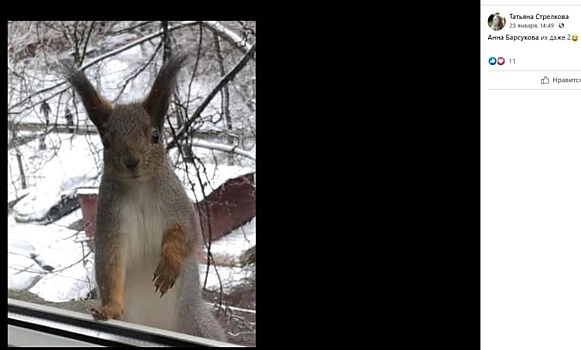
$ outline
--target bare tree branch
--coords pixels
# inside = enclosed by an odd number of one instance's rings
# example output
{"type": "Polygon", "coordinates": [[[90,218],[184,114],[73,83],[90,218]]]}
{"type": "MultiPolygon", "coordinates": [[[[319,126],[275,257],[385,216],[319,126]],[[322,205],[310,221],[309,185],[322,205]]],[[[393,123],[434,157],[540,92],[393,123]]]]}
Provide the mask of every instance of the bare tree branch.
{"type": "MultiPolygon", "coordinates": [[[[86,58],[88,44],[90,40],[91,34],[93,30],[95,24],[95,20],[90,23],[90,26],[86,37],[85,38],[84,46],[82,52],[82,59],[84,60],[85,56],[86,58]]],[[[84,27],[83,31],[83,35],[84,35],[85,29],[84,27]]]]}
{"type": "Polygon", "coordinates": [[[205,108],[219,91],[223,88],[224,85],[234,78],[234,77],[245,65],[250,59],[254,52],[257,44],[253,44],[249,51],[246,54],[237,64],[232,70],[222,78],[192,115],[178,131],[173,139],[167,144],[166,151],[168,151],[176,146],[176,139],[183,137],[188,129],[191,125],[200,115],[205,108]]]}
{"type": "MultiPolygon", "coordinates": [[[[163,34],[163,30],[159,30],[158,32],[144,37],[119,48],[97,57],[78,69],[83,70],[107,58],[129,49],[144,42],[148,41],[163,34]]],[[[25,103],[30,100],[34,97],[38,95],[46,92],[56,88],[62,85],[66,84],[66,80],[62,80],[61,82],[47,88],[39,90],[25,98],[16,103],[9,108],[9,111],[16,107],[25,103]]],[[[192,25],[198,23],[198,21],[187,21],[178,24],[167,29],[169,31],[175,30],[182,27],[192,25]]],[[[28,109],[26,108],[16,112],[9,112],[9,114],[19,114],[28,109]]]]}
{"type": "MultiPolygon", "coordinates": [[[[234,139],[231,135],[232,129],[232,122],[230,112],[230,96],[228,87],[227,83],[222,90],[221,96],[222,100],[222,113],[224,116],[226,124],[228,139],[228,145],[234,145],[234,139]]],[[[216,50],[216,54],[220,71],[220,75],[224,76],[226,73],[224,65],[224,59],[220,45],[219,35],[214,31],[214,42],[216,50]]],[[[233,165],[233,160],[231,152],[228,156],[228,165],[233,165]]]]}
{"type": "MultiPolygon", "coordinates": [[[[87,63],[83,65],[80,69],[83,70],[108,57],[115,55],[128,49],[157,37],[163,34],[164,32],[161,28],[158,32],[144,37],[128,44],[110,52],[100,56],[87,63]]],[[[181,23],[180,23],[168,28],[168,32],[181,28],[181,27],[193,25],[198,23],[198,21],[186,21],[181,23]]]]}
{"type": "Polygon", "coordinates": [[[146,25],[154,21],[145,21],[143,22],[139,22],[136,24],[132,26],[115,31],[113,31],[109,34],[113,35],[116,35],[128,32],[130,32],[138,28],[146,25]]]}
{"type": "MultiPolygon", "coordinates": [[[[237,48],[244,54],[248,53],[251,49],[252,46],[245,40],[240,37],[235,33],[230,30],[217,21],[203,21],[200,23],[210,29],[237,48]]],[[[251,58],[254,59],[254,57],[251,58]]]]}
{"type": "Polygon", "coordinates": [[[204,148],[217,150],[226,152],[230,152],[236,154],[255,160],[255,156],[251,153],[247,151],[239,149],[238,146],[232,145],[227,145],[216,143],[206,141],[199,139],[192,139],[190,143],[191,146],[201,147],[204,148]]]}
{"type": "Polygon", "coordinates": [[[162,46],[162,42],[160,42],[160,44],[156,47],[155,51],[147,61],[147,62],[133,72],[132,75],[127,78],[116,96],[113,101],[117,101],[121,96],[128,84],[133,80],[147,68],[155,58],[157,54],[162,46]]]}

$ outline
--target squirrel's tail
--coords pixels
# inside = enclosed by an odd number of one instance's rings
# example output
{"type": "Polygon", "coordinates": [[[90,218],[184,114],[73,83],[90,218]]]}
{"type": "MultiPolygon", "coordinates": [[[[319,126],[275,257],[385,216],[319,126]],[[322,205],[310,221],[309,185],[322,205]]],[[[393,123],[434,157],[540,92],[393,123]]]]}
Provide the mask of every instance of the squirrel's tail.
{"type": "Polygon", "coordinates": [[[178,331],[184,333],[221,341],[227,341],[226,335],[222,327],[214,315],[209,305],[202,299],[200,280],[197,263],[194,253],[184,264],[183,270],[181,275],[182,281],[179,292],[177,309],[178,315],[178,331]]]}

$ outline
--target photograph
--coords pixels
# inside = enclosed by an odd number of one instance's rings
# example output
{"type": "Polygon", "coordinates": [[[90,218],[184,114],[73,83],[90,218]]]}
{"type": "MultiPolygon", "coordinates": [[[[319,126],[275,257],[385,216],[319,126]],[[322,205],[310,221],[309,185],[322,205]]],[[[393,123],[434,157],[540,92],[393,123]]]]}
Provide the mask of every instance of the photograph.
{"type": "MultiPolygon", "coordinates": [[[[8,106],[8,287],[9,311],[26,316],[34,309],[37,323],[76,324],[78,337],[58,340],[53,346],[82,345],[196,346],[256,346],[256,45],[256,21],[8,21],[8,106]]],[[[9,327],[9,346],[28,346],[56,340],[31,332],[29,336],[9,327]]]]}

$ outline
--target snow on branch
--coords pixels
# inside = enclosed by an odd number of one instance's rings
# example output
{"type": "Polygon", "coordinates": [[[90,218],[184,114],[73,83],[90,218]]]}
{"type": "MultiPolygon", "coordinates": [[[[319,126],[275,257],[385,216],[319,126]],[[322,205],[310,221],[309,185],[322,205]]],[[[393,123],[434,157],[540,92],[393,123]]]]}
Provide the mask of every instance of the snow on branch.
{"type": "Polygon", "coordinates": [[[233,79],[236,75],[246,64],[250,59],[254,52],[257,45],[254,43],[249,50],[241,60],[237,63],[235,67],[230,70],[216,85],[213,89],[198,107],[191,116],[184,124],[175,134],[174,138],[167,144],[166,151],[168,151],[176,146],[176,140],[184,136],[186,132],[193,122],[200,116],[203,111],[214,97],[229,81],[233,79]]]}
{"type": "Polygon", "coordinates": [[[224,26],[220,23],[216,21],[202,21],[201,24],[210,29],[219,35],[227,41],[236,47],[244,53],[246,53],[250,50],[252,46],[247,41],[243,39],[235,33],[224,26]]]}
{"type": "Polygon", "coordinates": [[[226,152],[230,152],[255,160],[255,156],[251,153],[247,151],[242,150],[233,145],[227,145],[216,143],[206,141],[199,139],[191,139],[191,145],[196,147],[200,147],[204,148],[217,150],[226,152]]]}

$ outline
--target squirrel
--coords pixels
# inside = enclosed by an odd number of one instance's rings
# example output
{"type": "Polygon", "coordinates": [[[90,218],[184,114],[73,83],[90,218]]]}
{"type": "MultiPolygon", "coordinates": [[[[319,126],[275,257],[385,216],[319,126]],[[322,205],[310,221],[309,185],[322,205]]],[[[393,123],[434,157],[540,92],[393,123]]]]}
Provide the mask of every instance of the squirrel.
{"type": "Polygon", "coordinates": [[[197,208],[187,195],[183,185],[175,174],[165,151],[163,132],[164,121],[179,71],[185,64],[188,55],[182,53],[170,57],[160,70],[149,93],[143,101],[124,104],[112,104],[99,94],[82,71],[67,63],[61,63],[63,75],[80,97],[90,119],[98,130],[103,146],[103,172],[100,184],[94,237],[95,249],[95,275],[101,303],[91,310],[95,320],[116,319],[222,341],[226,341],[225,332],[203,299],[196,255],[203,242],[197,208]]]}

